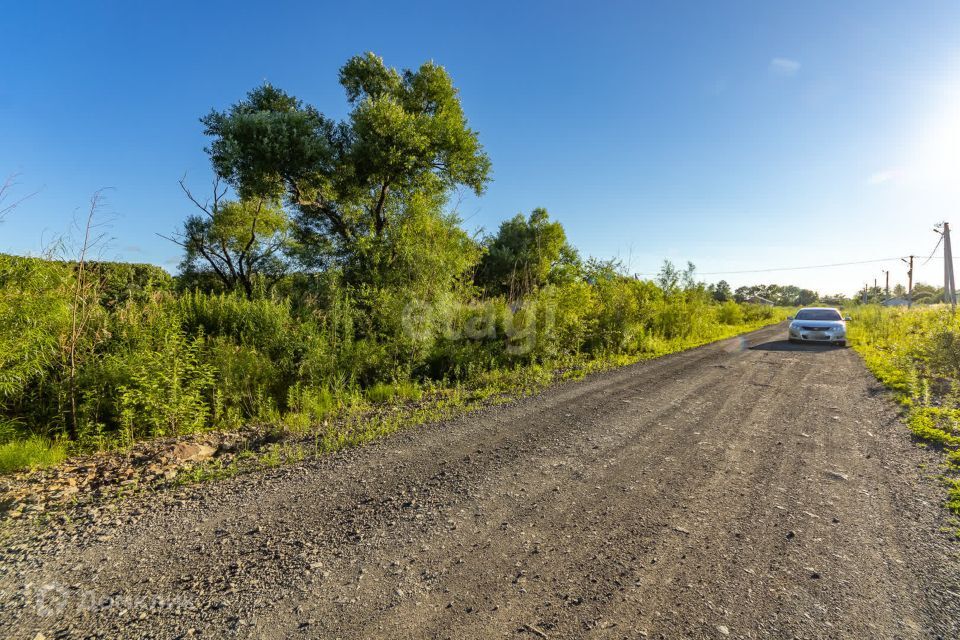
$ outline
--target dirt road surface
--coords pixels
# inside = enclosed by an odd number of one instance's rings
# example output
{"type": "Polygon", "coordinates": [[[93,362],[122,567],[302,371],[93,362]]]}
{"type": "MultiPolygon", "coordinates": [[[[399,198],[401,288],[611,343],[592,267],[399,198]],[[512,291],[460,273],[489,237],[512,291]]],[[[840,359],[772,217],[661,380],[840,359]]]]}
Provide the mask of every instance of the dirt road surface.
{"type": "Polygon", "coordinates": [[[936,480],[936,456],[912,444],[890,401],[852,350],[788,345],[782,326],[552,388],[541,395],[448,422],[409,429],[372,445],[270,472],[131,499],[104,509],[74,534],[14,535],[5,545],[0,574],[0,637],[209,638],[725,638],[960,638],[960,564],[936,480]]]}

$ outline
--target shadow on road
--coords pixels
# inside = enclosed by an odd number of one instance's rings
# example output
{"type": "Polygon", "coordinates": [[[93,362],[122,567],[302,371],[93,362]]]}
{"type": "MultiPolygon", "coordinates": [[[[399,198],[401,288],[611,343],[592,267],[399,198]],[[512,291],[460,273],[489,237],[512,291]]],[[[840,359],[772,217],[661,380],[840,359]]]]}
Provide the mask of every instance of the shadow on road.
{"type": "Polygon", "coordinates": [[[786,340],[777,340],[759,344],[749,347],[752,350],[772,351],[783,352],[824,352],[836,350],[844,348],[835,345],[827,344],[805,343],[792,343],[786,340]]]}

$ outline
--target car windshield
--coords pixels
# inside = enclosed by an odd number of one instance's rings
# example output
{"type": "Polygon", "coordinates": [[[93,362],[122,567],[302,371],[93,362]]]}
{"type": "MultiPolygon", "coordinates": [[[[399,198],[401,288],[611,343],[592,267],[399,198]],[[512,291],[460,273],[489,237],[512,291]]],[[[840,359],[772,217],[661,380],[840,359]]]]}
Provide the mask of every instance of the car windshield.
{"type": "Polygon", "coordinates": [[[842,319],[838,311],[831,309],[805,309],[799,311],[796,316],[796,320],[827,321],[838,321],[842,319]]]}

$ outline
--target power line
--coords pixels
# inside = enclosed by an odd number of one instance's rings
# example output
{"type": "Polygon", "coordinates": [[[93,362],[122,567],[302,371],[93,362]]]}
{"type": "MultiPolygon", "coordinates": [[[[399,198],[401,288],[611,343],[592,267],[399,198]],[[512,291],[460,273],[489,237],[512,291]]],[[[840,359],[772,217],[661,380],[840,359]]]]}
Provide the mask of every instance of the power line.
{"type": "MultiPolygon", "coordinates": [[[[697,275],[727,275],[742,274],[763,273],[783,271],[789,271],[847,266],[886,262],[900,260],[899,256],[897,257],[849,262],[814,265],[748,270],[721,271],[715,272],[698,272],[697,275]]],[[[636,276],[655,276],[655,273],[637,273],[636,276]]],[[[937,256],[937,258],[942,258],[942,256],[937,256]]]]}
{"type": "MultiPolygon", "coordinates": [[[[934,257],[934,255],[940,246],[943,241],[943,237],[942,233],[935,247],[928,258],[920,265],[923,266],[930,262],[934,257]]],[[[937,257],[942,259],[942,255],[937,257]]]]}

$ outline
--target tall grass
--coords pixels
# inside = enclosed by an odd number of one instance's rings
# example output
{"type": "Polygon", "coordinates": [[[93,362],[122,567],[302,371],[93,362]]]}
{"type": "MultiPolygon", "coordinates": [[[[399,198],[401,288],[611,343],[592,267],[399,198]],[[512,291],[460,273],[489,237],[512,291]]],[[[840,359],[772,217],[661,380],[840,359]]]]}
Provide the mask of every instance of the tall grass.
{"type": "MultiPolygon", "coordinates": [[[[896,399],[905,408],[907,425],[921,442],[933,444],[946,449],[948,466],[960,472],[960,349],[960,316],[946,306],[918,307],[911,309],[864,306],[855,310],[850,328],[851,344],[863,357],[868,367],[881,382],[894,391],[896,399]]],[[[960,484],[953,479],[948,507],[960,514],[960,484]]]]}
{"type": "Polygon", "coordinates": [[[665,293],[654,284],[623,277],[544,286],[521,300],[476,297],[474,292],[435,294],[425,303],[403,288],[344,290],[331,280],[324,290],[292,297],[246,298],[240,295],[179,292],[150,272],[138,281],[129,272],[111,282],[110,296],[95,287],[83,303],[96,308],[76,341],[77,375],[67,379],[65,349],[73,275],[67,264],[0,256],[0,439],[8,470],[56,460],[66,451],[127,446],[141,439],[268,422],[301,432],[321,424],[329,414],[351,403],[379,404],[418,401],[425,388],[482,387],[488,380],[521,388],[555,370],[590,370],[663,354],[733,335],[783,318],[783,312],[767,307],[713,302],[701,288],[665,293]]]}
{"type": "Polygon", "coordinates": [[[7,473],[26,468],[34,468],[54,465],[64,460],[67,454],[64,442],[54,442],[38,436],[33,436],[23,440],[13,440],[0,445],[0,473],[7,473]]]}

